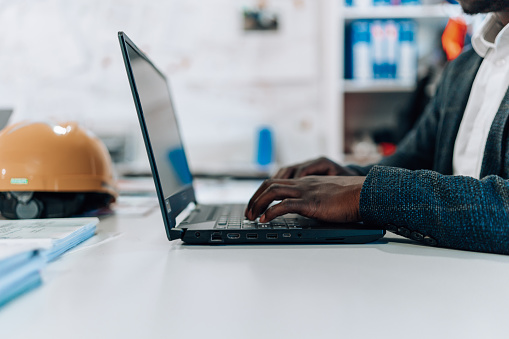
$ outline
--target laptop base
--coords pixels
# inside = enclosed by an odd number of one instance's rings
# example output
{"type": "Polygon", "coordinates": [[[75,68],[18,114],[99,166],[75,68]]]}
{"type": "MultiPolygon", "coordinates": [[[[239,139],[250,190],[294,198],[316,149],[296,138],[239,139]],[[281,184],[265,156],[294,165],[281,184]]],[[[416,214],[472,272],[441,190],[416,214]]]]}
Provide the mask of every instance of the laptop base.
{"type": "Polygon", "coordinates": [[[357,231],[351,230],[357,235],[350,235],[338,236],[338,232],[334,230],[325,230],[321,229],[317,230],[306,229],[296,230],[266,230],[255,232],[247,230],[196,230],[184,229],[182,235],[182,240],[188,244],[205,244],[209,245],[216,244],[271,244],[294,243],[302,244],[307,243],[311,244],[315,243],[328,243],[359,244],[372,242],[381,238],[383,231],[373,232],[367,232],[363,235],[359,235],[357,231]]]}

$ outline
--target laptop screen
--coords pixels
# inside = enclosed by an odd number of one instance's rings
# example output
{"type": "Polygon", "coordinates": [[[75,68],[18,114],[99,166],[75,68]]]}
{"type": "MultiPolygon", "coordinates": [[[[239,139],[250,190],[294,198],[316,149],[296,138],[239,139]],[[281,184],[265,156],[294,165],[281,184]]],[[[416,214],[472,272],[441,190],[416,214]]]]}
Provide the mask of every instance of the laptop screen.
{"type": "Polygon", "coordinates": [[[146,127],[163,193],[166,199],[184,189],[192,183],[192,178],[185,155],[166,79],[157,69],[133,48],[128,44],[126,44],[132,71],[146,127]]]}
{"type": "Polygon", "coordinates": [[[181,238],[182,229],[175,229],[177,216],[192,202],[196,203],[191,174],[188,165],[177,123],[168,85],[166,78],[153,64],[145,54],[141,52],[123,32],[119,32],[119,39],[128,77],[139,119],[141,129],[147,152],[168,238],[171,240],[181,238]]]}

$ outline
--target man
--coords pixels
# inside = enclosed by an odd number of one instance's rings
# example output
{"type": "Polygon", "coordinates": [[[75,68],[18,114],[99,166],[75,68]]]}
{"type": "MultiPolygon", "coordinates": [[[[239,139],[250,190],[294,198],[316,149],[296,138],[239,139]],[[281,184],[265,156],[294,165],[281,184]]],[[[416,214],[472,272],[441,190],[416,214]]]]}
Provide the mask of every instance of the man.
{"type": "Polygon", "coordinates": [[[246,210],[246,217],[252,220],[259,216],[262,223],[281,215],[295,213],[325,221],[336,222],[362,221],[366,224],[382,227],[397,234],[432,245],[468,250],[509,254],[509,127],[507,122],[509,114],[509,0],[458,0],[467,14],[489,13],[480,31],[472,39],[473,50],[466,51],[446,67],[436,93],[417,124],[398,146],[397,152],[374,166],[340,166],[324,158],[281,169],[273,178],[264,182],[251,199],[246,210]],[[268,207],[275,200],[278,204],[268,207]]]}

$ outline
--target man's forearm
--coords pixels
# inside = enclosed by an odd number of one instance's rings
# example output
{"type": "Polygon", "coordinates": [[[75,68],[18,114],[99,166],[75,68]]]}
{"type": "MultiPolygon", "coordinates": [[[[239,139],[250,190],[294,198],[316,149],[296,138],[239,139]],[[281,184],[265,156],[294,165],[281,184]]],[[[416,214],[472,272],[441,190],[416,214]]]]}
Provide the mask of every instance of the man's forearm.
{"type": "Polygon", "coordinates": [[[375,166],[366,177],[360,196],[360,214],[365,223],[379,226],[414,239],[445,247],[476,251],[509,254],[509,186],[508,181],[496,176],[490,176],[480,180],[459,176],[445,176],[435,172],[426,170],[414,171],[389,167],[375,166]]]}

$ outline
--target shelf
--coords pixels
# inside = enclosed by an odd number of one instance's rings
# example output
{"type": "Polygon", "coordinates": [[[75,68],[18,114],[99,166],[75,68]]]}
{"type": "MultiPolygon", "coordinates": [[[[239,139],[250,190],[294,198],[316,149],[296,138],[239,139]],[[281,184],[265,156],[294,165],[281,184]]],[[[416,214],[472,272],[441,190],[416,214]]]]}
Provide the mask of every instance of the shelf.
{"type": "Polygon", "coordinates": [[[415,81],[406,81],[391,79],[381,79],[379,80],[369,80],[365,81],[353,80],[343,80],[343,92],[348,93],[375,93],[400,92],[411,92],[415,90],[416,86],[415,81]]]}
{"type": "Polygon", "coordinates": [[[342,15],[346,20],[363,19],[369,19],[410,18],[420,19],[433,18],[446,18],[458,16],[463,13],[459,5],[445,4],[438,4],[436,5],[418,5],[396,6],[381,6],[359,7],[343,7],[343,11],[342,15]]]}
{"type": "MultiPolygon", "coordinates": [[[[379,128],[390,130],[398,129],[397,112],[410,103],[413,97],[412,93],[417,89],[417,79],[375,79],[371,80],[345,79],[345,38],[349,31],[349,25],[355,20],[362,20],[407,19],[414,20],[416,24],[415,39],[417,50],[417,67],[424,57],[433,52],[437,46],[434,39],[439,37],[448,18],[453,17],[465,17],[460,5],[453,5],[446,3],[430,4],[436,0],[422,1],[428,3],[419,5],[379,6],[346,7],[343,0],[331,0],[336,1],[331,16],[335,17],[339,25],[339,38],[336,34],[337,45],[335,59],[330,59],[329,64],[331,68],[339,65],[339,70],[331,83],[332,89],[336,89],[336,100],[334,104],[339,116],[341,137],[343,150],[350,152],[355,143],[355,135],[362,135],[362,131],[369,133],[379,128]]],[[[348,161],[359,163],[369,163],[378,161],[377,157],[361,157],[348,154],[342,157],[348,161]]]]}
{"type": "Polygon", "coordinates": [[[364,166],[377,163],[382,159],[382,155],[378,154],[365,155],[361,156],[348,153],[349,154],[344,154],[344,163],[347,164],[353,164],[361,166],[364,166]]]}

